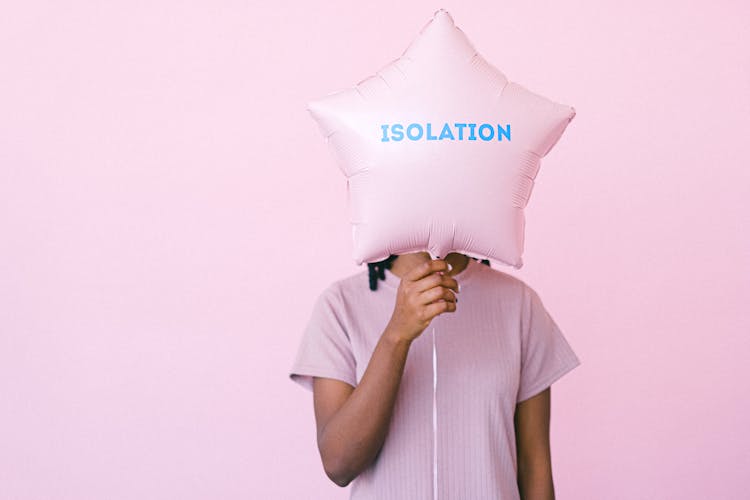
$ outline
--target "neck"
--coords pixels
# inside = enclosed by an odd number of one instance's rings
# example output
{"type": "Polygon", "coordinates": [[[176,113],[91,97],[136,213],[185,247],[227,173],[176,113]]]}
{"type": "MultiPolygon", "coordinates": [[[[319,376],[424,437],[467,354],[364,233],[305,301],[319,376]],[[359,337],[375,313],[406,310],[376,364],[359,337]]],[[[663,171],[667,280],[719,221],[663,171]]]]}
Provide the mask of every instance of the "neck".
{"type": "MultiPolygon", "coordinates": [[[[402,254],[393,260],[391,266],[390,271],[401,279],[414,268],[422,263],[431,260],[429,252],[418,252],[414,253],[402,254]]],[[[443,260],[450,264],[453,270],[443,273],[448,276],[453,276],[464,270],[468,264],[469,257],[463,254],[457,253],[449,253],[443,260]]]]}

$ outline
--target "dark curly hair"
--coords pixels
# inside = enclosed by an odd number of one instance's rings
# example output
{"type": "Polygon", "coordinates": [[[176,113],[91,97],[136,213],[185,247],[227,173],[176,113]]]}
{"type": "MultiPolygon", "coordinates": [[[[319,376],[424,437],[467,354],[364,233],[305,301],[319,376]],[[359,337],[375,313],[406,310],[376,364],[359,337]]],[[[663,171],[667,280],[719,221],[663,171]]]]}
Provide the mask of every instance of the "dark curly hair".
{"type": "MultiPolygon", "coordinates": [[[[368,263],[369,279],[369,287],[371,291],[377,290],[377,285],[378,279],[385,280],[385,269],[390,269],[393,261],[399,256],[392,254],[385,259],[378,262],[368,263]]],[[[478,261],[482,264],[490,266],[489,260],[487,259],[480,260],[474,257],[469,257],[478,261]]]]}

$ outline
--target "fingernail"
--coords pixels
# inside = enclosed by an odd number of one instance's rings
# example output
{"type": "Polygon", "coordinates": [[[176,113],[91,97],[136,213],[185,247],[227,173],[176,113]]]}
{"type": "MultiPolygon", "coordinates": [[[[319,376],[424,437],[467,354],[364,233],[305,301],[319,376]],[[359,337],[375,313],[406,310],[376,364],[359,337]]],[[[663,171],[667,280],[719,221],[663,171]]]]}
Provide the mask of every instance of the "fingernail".
{"type": "Polygon", "coordinates": [[[449,263],[447,263],[449,273],[452,269],[452,265],[449,263]]]}
{"type": "Polygon", "coordinates": [[[461,288],[461,287],[460,283],[457,284],[458,291],[460,294],[461,288]]]}

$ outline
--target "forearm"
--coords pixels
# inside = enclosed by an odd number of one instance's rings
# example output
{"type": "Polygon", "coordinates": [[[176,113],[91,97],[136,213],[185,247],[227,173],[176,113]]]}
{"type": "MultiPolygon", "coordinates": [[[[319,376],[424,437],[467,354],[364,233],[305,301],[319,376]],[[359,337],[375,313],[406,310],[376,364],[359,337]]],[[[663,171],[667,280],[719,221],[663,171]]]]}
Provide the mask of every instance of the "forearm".
{"type": "Polygon", "coordinates": [[[555,500],[554,489],[551,468],[551,464],[545,460],[529,461],[519,460],[518,465],[518,483],[521,500],[555,500]]]}
{"type": "Polygon", "coordinates": [[[403,340],[389,325],[381,336],[360,382],[336,414],[327,424],[323,431],[321,448],[329,459],[331,475],[339,479],[337,483],[343,486],[347,484],[372,462],[383,444],[389,424],[411,341],[403,340]]]}

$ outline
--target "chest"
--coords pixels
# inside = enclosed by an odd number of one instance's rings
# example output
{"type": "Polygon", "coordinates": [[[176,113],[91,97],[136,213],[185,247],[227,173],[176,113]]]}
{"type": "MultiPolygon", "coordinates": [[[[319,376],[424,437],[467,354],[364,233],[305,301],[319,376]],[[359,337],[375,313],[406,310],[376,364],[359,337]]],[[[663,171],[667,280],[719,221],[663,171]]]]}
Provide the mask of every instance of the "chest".
{"type": "MultiPolygon", "coordinates": [[[[456,312],[439,314],[411,345],[402,377],[402,392],[410,392],[404,397],[421,398],[432,394],[435,374],[438,380],[437,389],[442,400],[468,401],[472,407],[514,405],[520,377],[521,350],[519,325],[520,314],[513,308],[496,306],[497,302],[488,298],[466,294],[461,296],[461,302],[456,312]]],[[[358,323],[353,326],[359,335],[351,339],[357,365],[357,382],[361,380],[377,343],[390,317],[394,304],[387,301],[379,306],[381,314],[360,315],[358,323]]]]}

